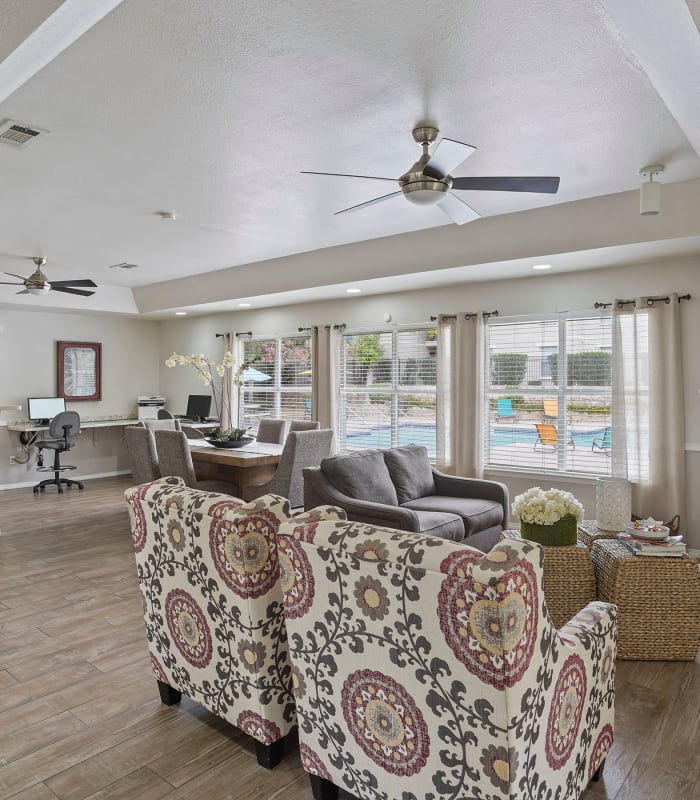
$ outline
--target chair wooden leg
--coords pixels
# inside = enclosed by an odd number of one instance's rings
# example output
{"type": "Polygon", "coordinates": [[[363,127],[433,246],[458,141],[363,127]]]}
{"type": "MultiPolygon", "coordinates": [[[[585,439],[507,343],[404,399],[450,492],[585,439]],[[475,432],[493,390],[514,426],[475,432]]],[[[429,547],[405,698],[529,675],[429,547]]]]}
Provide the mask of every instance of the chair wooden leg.
{"type": "Polygon", "coordinates": [[[273,744],[266,745],[256,740],[255,743],[257,760],[259,765],[267,769],[272,769],[280,763],[283,754],[284,746],[284,737],[273,744]]]}
{"type": "Polygon", "coordinates": [[[309,774],[310,781],[314,800],[337,800],[339,791],[339,787],[326,779],[325,779],[313,774],[309,774]]]}
{"type": "Polygon", "coordinates": [[[169,685],[159,680],[157,680],[158,687],[162,703],[166,705],[171,706],[180,702],[182,695],[182,693],[169,685]]]}
{"type": "Polygon", "coordinates": [[[598,783],[602,776],[605,763],[605,758],[600,764],[595,772],[592,777],[591,782],[598,783]]]}

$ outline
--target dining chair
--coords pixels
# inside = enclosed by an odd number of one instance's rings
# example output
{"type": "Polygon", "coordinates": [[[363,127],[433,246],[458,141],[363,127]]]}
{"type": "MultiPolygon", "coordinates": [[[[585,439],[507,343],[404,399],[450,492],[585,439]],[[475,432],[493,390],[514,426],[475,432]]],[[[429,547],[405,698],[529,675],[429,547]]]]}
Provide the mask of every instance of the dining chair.
{"type": "Polygon", "coordinates": [[[302,420],[291,420],[289,428],[289,433],[302,431],[315,430],[320,430],[320,421],[302,420]]]}
{"type": "Polygon", "coordinates": [[[139,421],[138,426],[145,427],[154,432],[157,430],[164,430],[181,431],[181,425],[179,420],[174,418],[166,418],[160,419],[161,418],[155,420],[149,419],[139,421]]]}
{"type": "Polygon", "coordinates": [[[276,472],[269,481],[258,484],[250,484],[243,486],[241,492],[244,499],[249,501],[266,494],[277,494],[287,498],[292,508],[304,506],[303,493],[303,472],[305,468],[319,466],[322,460],[330,455],[333,433],[331,429],[316,430],[290,432],[285,442],[276,472]]]}
{"type": "Polygon", "coordinates": [[[286,421],[283,419],[265,418],[260,420],[257,433],[256,440],[260,442],[279,444],[283,444],[286,421]]]}
{"type": "Polygon", "coordinates": [[[155,430],[156,450],[162,477],[173,476],[181,478],[188,487],[205,491],[217,492],[235,496],[235,487],[229,482],[217,480],[197,480],[187,438],[184,432],[168,430],[155,430]]]}
{"type": "Polygon", "coordinates": [[[132,478],[135,486],[161,478],[154,435],[152,431],[144,426],[132,426],[125,429],[125,439],[130,462],[132,478]]]}

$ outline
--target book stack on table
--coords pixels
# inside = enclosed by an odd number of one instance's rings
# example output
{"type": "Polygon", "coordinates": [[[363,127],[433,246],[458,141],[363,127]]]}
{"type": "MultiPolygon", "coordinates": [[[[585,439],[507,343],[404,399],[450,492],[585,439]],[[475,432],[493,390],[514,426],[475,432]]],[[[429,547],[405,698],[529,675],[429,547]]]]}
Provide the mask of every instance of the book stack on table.
{"type": "Polygon", "coordinates": [[[628,549],[636,555],[649,556],[678,557],[686,555],[687,550],[685,543],[681,535],[673,536],[669,536],[664,539],[658,540],[650,540],[637,538],[632,533],[626,532],[618,533],[618,540],[622,542],[628,549]]]}

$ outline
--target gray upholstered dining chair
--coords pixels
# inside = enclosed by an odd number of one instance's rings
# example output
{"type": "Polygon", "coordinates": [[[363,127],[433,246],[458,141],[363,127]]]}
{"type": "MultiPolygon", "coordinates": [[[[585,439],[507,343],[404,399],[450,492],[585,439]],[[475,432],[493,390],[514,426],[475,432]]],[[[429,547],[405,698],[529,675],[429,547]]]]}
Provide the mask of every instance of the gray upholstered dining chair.
{"type": "Polygon", "coordinates": [[[124,429],[126,444],[130,462],[132,476],[135,486],[161,478],[154,435],[152,431],[144,426],[133,426],[124,429]]]}
{"type": "Polygon", "coordinates": [[[169,418],[164,419],[159,419],[155,420],[149,419],[139,421],[138,426],[145,427],[154,432],[157,430],[170,430],[181,431],[181,425],[179,419],[169,418]]]}
{"type": "Polygon", "coordinates": [[[243,499],[249,501],[270,493],[284,496],[288,499],[292,508],[303,506],[303,468],[317,466],[330,455],[333,433],[331,429],[318,430],[291,432],[287,436],[276,472],[270,480],[264,483],[247,485],[241,488],[243,499]]]}
{"type": "Polygon", "coordinates": [[[256,439],[258,442],[262,442],[280,444],[284,443],[285,419],[262,418],[259,423],[256,439]]]}
{"type": "Polygon", "coordinates": [[[155,430],[156,449],[162,477],[174,476],[182,478],[188,487],[205,491],[218,492],[235,496],[235,488],[232,484],[225,481],[213,480],[197,480],[187,438],[183,431],[161,430],[155,430]]]}
{"type": "Polygon", "coordinates": [[[290,422],[289,433],[301,431],[316,430],[320,429],[320,421],[302,420],[293,420],[290,422]]]}

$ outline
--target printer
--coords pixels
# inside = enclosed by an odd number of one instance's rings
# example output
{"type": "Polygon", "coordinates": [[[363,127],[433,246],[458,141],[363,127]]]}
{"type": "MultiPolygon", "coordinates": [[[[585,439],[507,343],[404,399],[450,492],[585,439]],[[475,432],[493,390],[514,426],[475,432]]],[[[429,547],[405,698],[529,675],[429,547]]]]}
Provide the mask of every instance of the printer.
{"type": "Polygon", "coordinates": [[[166,398],[162,396],[137,396],[138,410],[138,420],[153,420],[158,418],[158,411],[165,408],[166,404],[166,398]]]}

